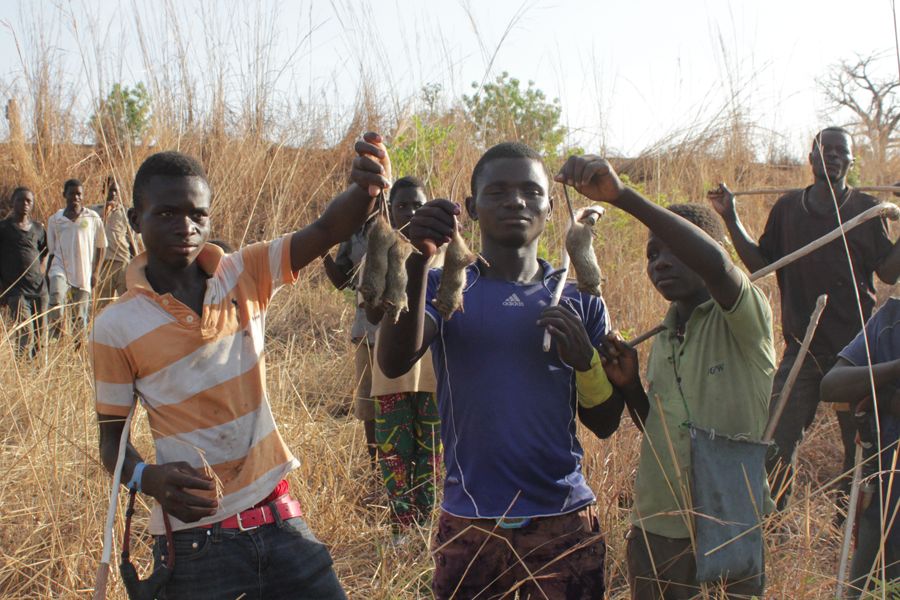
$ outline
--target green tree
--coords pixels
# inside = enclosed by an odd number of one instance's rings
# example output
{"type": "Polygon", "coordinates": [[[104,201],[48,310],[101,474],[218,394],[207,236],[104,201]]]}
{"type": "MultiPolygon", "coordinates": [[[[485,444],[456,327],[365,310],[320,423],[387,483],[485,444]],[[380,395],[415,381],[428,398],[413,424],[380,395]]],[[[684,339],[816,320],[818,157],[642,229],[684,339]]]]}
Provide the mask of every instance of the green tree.
{"type": "Polygon", "coordinates": [[[151,107],[151,101],[149,93],[143,83],[139,82],[132,88],[118,84],[114,84],[107,97],[101,101],[98,109],[91,118],[91,126],[94,132],[96,144],[135,144],[142,139],[149,126],[151,107]]]}
{"type": "Polygon", "coordinates": [[[469,116],[477,127],[479,137],[484,145],[503,140],[518,140],[536,149],[546,156],[556,156],[568,130],[560,124],[561,108],[558,97],[548,101],[544,92],[535,87],[534,81],[528,81],[526,88],[522,88],[520,80],[511,77],[504,71],[495,80],[480,87],[478,83],[473,83],[472,87],[477,90],[472,96],[463,95],[463,102],[469,116]]]}

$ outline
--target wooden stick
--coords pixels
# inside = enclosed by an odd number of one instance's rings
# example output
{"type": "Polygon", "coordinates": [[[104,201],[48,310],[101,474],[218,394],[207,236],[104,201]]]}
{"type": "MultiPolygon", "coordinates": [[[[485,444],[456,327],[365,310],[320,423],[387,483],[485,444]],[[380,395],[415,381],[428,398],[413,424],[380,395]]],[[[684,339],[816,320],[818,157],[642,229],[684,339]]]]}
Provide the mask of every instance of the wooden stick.
{"type": "MultiPolygon", "coordinates": [[[[755,281],[769,275],[829,243],[841,237],[841,228],[838,226],[818,239],[813,241],[768,265],[750,275],[750,281],[755,281]]],[[[900,218],[900,208],[893,204],[883,202],[859,214],[844,223],[844,234],[876,217],[883,217],[895,221],[900,218]]],[[[632,348],[643,342],[645,342],[665,329],[662,325],[658,325],[652,329],[641,334],[628,343],[632,348]]]]}
{"type": "Polygon", "coordinates": [[[798,259],[841,237],[842,233],[846,233],[872,218],[881,217],[896,221],[900,216],[900,209],[895,205],[887,203],[881,203],[871,208],[843,223],[843,229],[838,227],[820,238],[770,264],[751,275],[750,280],[755,281],[772,273],[798,259]]]}
{"type": "Polygon", "coordinates": [[[113,528],[117,507],[117,502],[123,467],[130,431],[131,422],[136,408],[136,401],[125,420],[119,446],[115,468],[112,480],[112,486],[104,531],[104,539],[101,560],[96,573],[93,600],[104,600],[106,596],[108,578],[112,547],[112,538],[113,528]]]}
{"type": "Polygon", "coordinates": [[[775,430],[784,410],[788,399],[804,362],[822,313],[826,306],[828,299],[827,294],[823,294],[818,297],[815,308],[812,314],[798,354],[789,372],[788,376],[777,400],[762,438],[763,443],[773,440],[775,430]]]}
{"type": "MultiPolygon", "coordinates": [[[[796,191],[803,188],[758,188],[754,189],[733,192],[735,196],[754,195],[781,195],[796,191]]],[[[900,193],[900,186],[862,186],[851,188],[863,192],[889,192],[900,193]]]]}
{"type": "MultiPolygon", "coordinates": [[[[558,306],[563,291],[566,284],[568,270],[570,262],[570,258],[567,251],[563,248],[562,262],[560,271],[560,275],[552,296],[550,306],[558,306]]],[[[543,352],[549,352],[551,345],[551,336],[549,330],[545,330],[543,338],[543,352]]]]}
{"type": "MultiPolygon", "coordinates": [[[[839,226],[827,234],[757,271],[749,276],[751,282],[756,281],[776,271],[831,242],[842,236],[842,231],[839,226]]],[[[843,224],[843,230],[845,234],[863,223],[876,217],[881,217],[893,220],[900,219],[900,208],[890,203],[881,203],[861,213],[843,224]]],[[[661,325],[637,337],[629,344],[633,347],[661,332],[664,328],[661,325]]]]}
{"type": "Polygon", "coordinates": [[[847,515],[844,526],[844,534],[840,557],[837,587],[835,598],[840,599],[844,598],[845,579],[849,560],[850,547],[853,535],[861,482],[863,457],[861,445],[856,443],[853,475],[847,515]]]}

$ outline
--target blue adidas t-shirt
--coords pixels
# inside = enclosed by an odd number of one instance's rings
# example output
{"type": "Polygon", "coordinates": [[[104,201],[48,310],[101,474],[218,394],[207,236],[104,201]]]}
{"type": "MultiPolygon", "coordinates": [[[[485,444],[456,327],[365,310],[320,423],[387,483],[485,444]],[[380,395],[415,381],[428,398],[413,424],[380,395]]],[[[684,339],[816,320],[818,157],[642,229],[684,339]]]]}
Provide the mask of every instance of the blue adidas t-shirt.
{"type": "MultiPolygon", "coordinates": [[[[872,365],[900,359],[900,298],[889,298],[886,302],[868,321],[865,328],[872,365]]],[[[883,449],[880,466],[885,472],[881,478],[881,485],[888,522],[894,513],[895,508],[900,499],[900,486],[895,478],[891,485],[891,466],[894,461],[894,454],[897,450],[896,442],[900,437],[900,419],[882,410],[879,415],[880,429],[880,442],[883,449]]],[[[861,331],[838,355],[855,366],[864,366],[868,364],[865,339],[861,331]]],[[[893,394],[900,386],[896,383],[881,389],[876,389],[879,400],[889,400],[893,394]]],[[[873,500],[867,509],[872,516],[877,518],[882,503],[873,500]]],[[[895,544],[900,542],[900,526],[894,525],[889,533],[890,538],[895,544]]],[[[872,456],[878,451],[874,446],[866,457],[872,456]]],[[[873,459],[872,468],[877,471],[877,459],[873,459]]],[[[893,478],[897,477],[898,473],[894,471],[893,478]]],[[[872,427],[874,431],[874,414],[872,427]]]]}
{"type": "MultiPolygon", "coordinates": [[[[595,499],[582,473],[583,450],[576,436],[576,399],[574,370],[561,361],[554,345],[549,353],[542,352],[544,329],[536,324],[542,310],[549,305],[559,274],[542,260],[543,281],[526,285],[483,278],[475,265],[468,268],[463,311],[445,322],[431,304],[440,279],[440,269],[429,272],[426,313],[436,322],[438,332],[431,346],[436,377],[446,471],[443,506],[444,511],[463,518],[532,517],[557,515],[580,509],[595,499]]],[[[580,293],[572,283],[565,285],[563,304],[567,298],[582,320],[595,347],[611,328],[603,299],[580,293]]]]}

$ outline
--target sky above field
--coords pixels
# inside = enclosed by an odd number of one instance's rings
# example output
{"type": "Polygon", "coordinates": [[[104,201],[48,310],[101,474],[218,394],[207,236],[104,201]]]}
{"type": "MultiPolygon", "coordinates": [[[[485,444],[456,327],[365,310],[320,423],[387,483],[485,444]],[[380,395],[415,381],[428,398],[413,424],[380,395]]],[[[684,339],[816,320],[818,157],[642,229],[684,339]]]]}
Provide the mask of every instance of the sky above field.
{"type": "Polygon", "coordinates": [[[86,0],[59,4],[0,1],[0,94],[26,90],[22,61],[31,66],[40,36],[65,68],[66,90],[77,95],[76,109],[88,115],[100,91],[115,82],[149,81],[149,70],[171,68],[175,43],[171,23],[176,19],[192,71],[201,90],[210,86],[213,63],[222,75],[230,98],[237,104],[251,81],[265,81],[269,100],[289,106],[321,107],[333,115],[349,115],[365,79],[387,103],[415,108],[421,86],[439,83],[445,103],[472,91],[471,83],[489,80],[504,70],[524,81],[531,80],[551,98],[559,97],[574,144],[632,155],[672,133],[709,121],[735,97],[748,117],[793,155],[803,157],[812,131],[842,118],[824,114],[827,105],[816,84],[834,62],[881,52],[880,71],[885,77],[898,77],[891,0],[860,0],[854,3],[831,0],[720,0],[542,1],[438,2],[413,0],[252,2],[180,0],[161,10],[161,2],[125,2],[86,0]],[[150,43],[142,49],[136,32],[139,25],[150,43]],[[262,55],[262,69],[249,67],[262,55]]]}

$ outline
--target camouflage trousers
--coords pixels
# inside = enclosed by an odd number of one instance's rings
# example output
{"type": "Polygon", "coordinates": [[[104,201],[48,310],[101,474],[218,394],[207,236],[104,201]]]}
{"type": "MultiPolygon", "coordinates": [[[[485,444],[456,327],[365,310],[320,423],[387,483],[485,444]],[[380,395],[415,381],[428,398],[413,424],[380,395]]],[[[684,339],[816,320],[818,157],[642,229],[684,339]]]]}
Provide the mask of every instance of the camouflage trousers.
{"type": "Polygon", "coordinates": [[[375,403],[375,436],[379,454],[379,463],[384,483],[395,520],[399,525],[408,525],[418,521],[423,522],[430,514],[435,501],[436,480],[442,458],[442,447],[440,437],[440,419],[434,395],[429,392],[409,392],[378,396],[375,403]]]}
{"type": "Polygon", "coordinates": [[[512,599],[518,591],[519,599],[578,600],[601,600],[604,596],[604,572],[605,542],[599,531],[599,523],[591,508],[558,516],[536,518],[519,529],[502,529],[494,519],[464,519],[442,512],[432,546],[436,566],[432,586],[436,600],[457,599],[512,599]]]}

